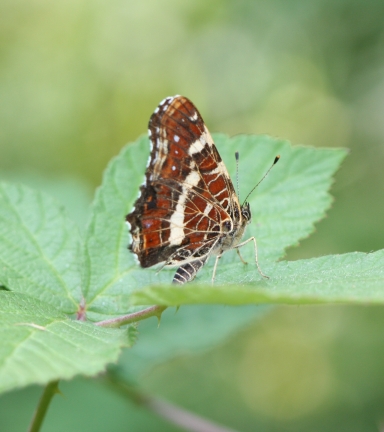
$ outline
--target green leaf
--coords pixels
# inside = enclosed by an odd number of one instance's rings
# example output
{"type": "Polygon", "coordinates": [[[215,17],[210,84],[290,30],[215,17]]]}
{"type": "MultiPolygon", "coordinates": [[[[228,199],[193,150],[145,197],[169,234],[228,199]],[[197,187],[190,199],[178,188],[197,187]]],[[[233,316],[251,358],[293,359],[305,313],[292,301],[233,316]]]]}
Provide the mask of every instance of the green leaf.
{"type": "Polygon", "coordinates": [[[0,355],[0,392],[31,384],[44,384],[52,380],[61,379],[69,379],[78,374],[92,376],[104,370],[107,363],[117,361],[122,346],[130,346],[134,338],[134,332],[131,327],[129,330],[104,329],[88,323],[70,320],[62,313],[48,304],[23,294],[0,291],[0,330],[1,334],[0,355]]]}
{"type": "Polygon", "coordinates": [[[240,270],[236,269],[236,265],[228,265],[218,280],[214,285],[203,283],[199,284],[193,283],[182,286],[156,286],[147,288],[132,295],[132,303],[143,305],[149,304],[172,305],[195,304],[220,304],[235,305],[269,303],[306,304],[313,303],[338,302],[356,304],[376,303],[384,304],[384,250],[373,253],[366,254],[358,252],[290,262],[284,261],[269,266],[268,271],[270,279],[262,281],[258,272],[249,265],[240,270]],[[230,278],[236,283],[220,284],[230,278]]]}
{"type": "MultiPolygon", "coordinates": [[[[305,147],[291,147],[288,142],[265,136],[238,136],[231,138],[221,134],[215,134],[214,139],[231,175],[235,174],[235,152],[240,151],[240,173],[241,194],[243,198],[263,176],[278,153],[282,158],[270,174],[250,197],[253,219],[245,238],[255,234],[258,242],[259,261],[262,268],[283,255],[285,248],[294,244],[313,230],[315,222],[321,218],[331,203],[331,198],[327,191],[332,181],[332,176],[346,154],[345,150],[335,149],[317,149],[305,147]]],[[[130,295],[134,289],[154,284],[171,281],[173,275],[165,269],[159,273],[152,269],[142,270],[135,262],[132,254],[127,251],[129,239],[125,216],[132,208],[144,176],[146,162],[149,154],[147,137],[142,137],[135,143],[128,145],[110,164],[105,173],[103,183],[96,196],[86,238],[86,247],[85,294],[89,316],[95,318],[99,315],[106,314],[114,315],[122,311],[131,311],[130,295]]],[[[212,272],[212,260],[199,274],[201,280],[209,280],[212,272]]],[[[223,255],[219,271],[234,259],[235,251],[231,251],[223,255]]],[[[242,253],[249,261],[253,260],[254,252],[251,244],[242,249],[242,253]]]]}
{"type": "Polygon", "coordinates": [[[128,228],[125,222],[125,216],[130,211],[137,196],[139,184],[142,182],[149,151],[148,137],[140,137],[138,141],[125,147],[118,157],[114,158],[108,166],[104,174],[102,186],[98,190],[92,208],[92,214],[86,231],[85,248],[85,260],[84,295],[87,305],[88,318],[100,318],[104,315],[115,315],[122,312],[127,313],[132,310],[129,300],[130,292],[139,285],[131,273],[138,270],[132,254],[128,252],[129,237],[128,228]]]}
{"type": "Polygon", "coordinates": [[[45,176],[37,172],[23,169],[19,171],[0,171],[1,180],[10,183],[21,183],[52,196],[65,207],[67,213],[71,220],[75,222],[80,230],[83,230],[89,215],[89,209],[93,194],[91,186],[82,178],[67,175],[45,176]]]}
{"type": "MultiPolygon", "coordinates": [[[[148,154],[148,138],[143,137],[128,146],[107,166],[102,185],[96,195],[83,246],[75,225],[69,220],[55,201],[44,195],[22,186],[2,185],[0,189],[0,259],[1,269],[0,284],[12,292],[0,290],[0,327],[5,335],[0,348],[0,381],[5,389],[32,383],[44,383],[54,379],[69,378],[79,373],[92,375],[104,369],[106,364],[117,359],[120,347],[132,341],[126,331],[100,328],[87,323],[69,320],[63,313],[72,314],[78,310],[84,296],[88,320],[93,320],[137,310],[131,301],[132,293],[138,288],[170,281],[173,275],[168,271],[141,270],[127,249],[129,238],[125,217],[133,205],[143,178],[148,154]]],[[[259,246],[260,263],[268,274],[278,275],[279,265],[272,262],[283,255],[285,248],[310,232],[332,200],[327,192],[331,182],[331,176],[344,156],[343,150],[292,148],[289,143],[262,136],[258,137],[239,136],[231,139],[223,135],[215,135],[215,141],[232,175],[235,168],[234,152],[239,151],[241,156],[240,165],[240,183],[243,197],[265,173],[277,154],[281,155],[281,161],[250,197],[254,222],[247,235],[256,235],[259,246]]],[[[170,325],[163,325],[161,332],[153,332],[137,351],[123,362],[125,375],[145,370],[159,362],[178,354],[181,349],[195,351],[222,339],[254,317],[254,308],[240,308],[224,311],[203,306],[197,310],[188,309],[175,317],[167,311],[170,325]],[[196,310],[207,316],[203,327],[210,330],[203,339],[197,325],[191,326],[196,310]]],[[[253,263],[253,247],[246,247],[243,254],[251,262],[247,267],[234,258],[234,251],[225,254],[217,274],[217,286],[191,284],[184,287],[154,287],[133,296],[137,304],[163,303],[179,305],[187,303],[213,303],[236,304],[255,302],[253,282],[261,279],[253,263]],[[233,281],[243,281],[243,286],[235,286],[233,281]]],[[[199,281],[210,281],[212,268],[202,270],[199,281]]],[[[273,277],[269,282],[261,281],[264,288],[273,282],[273,277]]]]}
{"type": "Polygon", "coordinates": [[[34,191],[26,186],[0,183],[0,282],[10,290],[25,293],[57,307],[62,311],[70,314],[75,312],[81,299],[81,267],[82,259],[81,240],[77,228],[73,222],[67,218],[66,214],[59,204],[52,198],[42,193],[34,191]]]}

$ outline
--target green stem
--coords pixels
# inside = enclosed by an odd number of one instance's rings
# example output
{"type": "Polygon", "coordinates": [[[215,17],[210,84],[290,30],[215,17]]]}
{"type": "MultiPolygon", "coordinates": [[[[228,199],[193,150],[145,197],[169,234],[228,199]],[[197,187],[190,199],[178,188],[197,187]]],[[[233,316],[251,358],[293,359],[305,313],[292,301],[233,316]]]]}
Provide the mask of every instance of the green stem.
{"type": "Polygon", "coordinates": [[[94,323],[96,325],[106,327],[119,327],[123,325],[128,324],[149,318],[149,317],[156,316],[160,322],[162,312],[168,307],[165,306],[151,306],[151,307],[144,309],[140,311],[125,315],[115,318],[94,323]]]}
{"type": "Polygon", "coordinates": [[[31,422],[29,426],[28,432],[38,432],[40,429],[46,414],[47,410],[52,399],[55,394],[59,393],[58,386],[59,380],[53,381],[47,384],[40,399],[37,407],[34,414],[31,422]]]}
{"type": "Polygon", "coordinates": [[[139,391],[135,388],[123,382],[109,372],[105,377],[106,383],[123,396],[128,398],[136,404],[145,408],[153,412],[162,418],[173,424],[183,428],[184,430],[192,432],[236,432],[236,431],[208,420],[182,408],[155,397],[144,394],[139,391]]]}

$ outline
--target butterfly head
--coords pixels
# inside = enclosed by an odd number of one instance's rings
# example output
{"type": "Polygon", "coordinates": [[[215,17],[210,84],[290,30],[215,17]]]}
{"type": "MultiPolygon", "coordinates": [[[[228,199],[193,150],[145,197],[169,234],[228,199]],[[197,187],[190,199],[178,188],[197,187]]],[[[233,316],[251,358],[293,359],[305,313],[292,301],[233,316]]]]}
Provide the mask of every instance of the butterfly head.
{"type": "Polygon", "coordinates": [[[244,202],[241,206],[241,213],[243,221],[247,224],[251,222],[251,212],[249,202],[244,202]]]}

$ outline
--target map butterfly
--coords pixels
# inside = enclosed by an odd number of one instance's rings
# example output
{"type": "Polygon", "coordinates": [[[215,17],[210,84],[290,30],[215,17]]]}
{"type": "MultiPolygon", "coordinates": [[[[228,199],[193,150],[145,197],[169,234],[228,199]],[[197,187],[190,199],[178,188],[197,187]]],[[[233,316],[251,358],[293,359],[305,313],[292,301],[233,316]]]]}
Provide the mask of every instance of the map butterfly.
{"type": "Polygon", "coordinates": [[[140,188],[139,196],[132,211],[126,217],[132,238],[129,248],[137,257],[141,266],[145,268],[161,263],[163,267],[178,267],[173,279],[173,283],[182,284],[192,280],[211,255],[216,256],[212,279],[214,281],[218,260],[225,251],[240,247],[253,240],[256,264],[260,274],[264,276],[258,265],[256,239],[253,237],[241,242],[246,227],[251,221],[250,205],[246,200],[241,206],[227,170],[219,154],[211,136],[200,114],[192,102],[185,97],[177,95],[163,100],[156,109],[149,121],[149,132],[151,151],[145,175],[145,182],[140,188]]]}

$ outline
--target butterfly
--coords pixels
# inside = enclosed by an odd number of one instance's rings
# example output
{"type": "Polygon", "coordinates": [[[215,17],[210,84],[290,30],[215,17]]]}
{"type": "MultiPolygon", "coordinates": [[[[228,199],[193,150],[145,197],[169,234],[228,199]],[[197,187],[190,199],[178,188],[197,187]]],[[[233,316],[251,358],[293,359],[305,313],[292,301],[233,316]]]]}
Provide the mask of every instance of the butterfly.
{"type": "Polygon", "coordinates": [[[178,267],[172,283],[183,284],[192,280],[211,255],[216,256],[212,278],[214,282],[218,261],[224,252],[235,248],[243,262],[238,248],[250,242],[254,244],[256,265],[261,275],[266,277],[259,268],[257,257],[257,245],[254,237],[241,241],[246,228],[251,220],[250,204],[246,201],[241,205],[225,165],[199,112],[192,102],[185,97],[178,95],[165,98],[156,109],[150,118],[148,131],[151,145],[151,151],[145,174],[145,180],[139,191],[139,196],[132,210],[126,217],[132,239],[129,248],[137,257],[141,266],[145,268],[161,263],[163,267],[178,267]]]}

